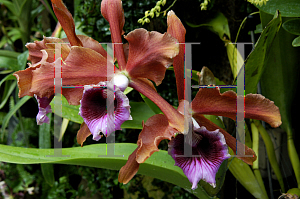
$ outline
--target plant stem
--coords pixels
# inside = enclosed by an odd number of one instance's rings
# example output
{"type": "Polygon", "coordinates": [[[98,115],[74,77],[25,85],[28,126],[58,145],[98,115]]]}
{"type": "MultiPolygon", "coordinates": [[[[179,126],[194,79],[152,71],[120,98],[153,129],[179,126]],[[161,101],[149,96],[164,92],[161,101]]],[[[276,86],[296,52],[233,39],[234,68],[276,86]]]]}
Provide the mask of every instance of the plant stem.
{"type": "Polygon", "coordinates": [[[254,120],[254,122],[265,144],[269,160],[269,161],[274,172],[280,185],[282,193],[283,192],[285,192],[284,182],[283,181],[282,175],[278,164],[275,154],[273,143],[268,133],[262,125],[260,121],[254,120]]]}
{"type": "Polygon", "coordinates": [[[252,166],[254,173],[255,176],[260,187],[265,194],[266,196],[267,194],[261,174],[259,168],[259,133],[257,128],[253,122],[251,122],[252,140],[253,141],[252,148],[254,152],[255,152],[257,156],[257,160],[253,162],[253,166],[252,166]]]}
{"type": "Polygon", "coordinates": [[[299,157],[294,144],[293,137],[293,133],[290,127],[290,125],[287,129],[287,145],[289,157],[293,168],[298,185],[299,190],[300,188],[300,166],[299,157]]]}

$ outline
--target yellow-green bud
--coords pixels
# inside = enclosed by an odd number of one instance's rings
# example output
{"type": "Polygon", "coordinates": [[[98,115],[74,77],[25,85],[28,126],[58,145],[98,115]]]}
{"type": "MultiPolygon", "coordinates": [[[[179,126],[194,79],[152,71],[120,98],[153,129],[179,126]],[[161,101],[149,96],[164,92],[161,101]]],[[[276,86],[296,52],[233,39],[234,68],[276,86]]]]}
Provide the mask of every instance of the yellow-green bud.
{"type": "Polygon", "coordinates": [[[146,17],[149,16],[149,10],[147,11],[145,11],[145,15],[146,17]]]}
{"type": "Polygon", "coordinates": [[[149,18],[145,18],[144,20],[146,23],[150,23],[150,19],[149,18]]]}
{"type": "Polygon", "coordinates": [[[150,15],[152,19],[154,16],[154,12],[151,11],[149,14],[149,17],[150,15]]]}
{"type": "Polygon", "coordinates": [[[160,13],[158,12],[156,12],[156,17],[159,17],[160,13]]]}
{"type": "Polygon", "coordinates": [[[138,21],[138,23],[142,23],[143,21],[143,19],[141,17],[138,21]]]}
{"type": "Polygon", "coordinates": [[[162,5],[163,7],[166,3],[166,0],[162,0],[162,5]]]}
{"type": "Polygon", "coordinates": [[[159,1],[155,4],[158,6],[162,5],[161,4],[161,1],[159,1]]]}
{"type": "Polygon", "coordinates": [[[154,9],[159,12],[160,12],[161,9],[160,6],[155,6],[155,8],[154,9]]]}

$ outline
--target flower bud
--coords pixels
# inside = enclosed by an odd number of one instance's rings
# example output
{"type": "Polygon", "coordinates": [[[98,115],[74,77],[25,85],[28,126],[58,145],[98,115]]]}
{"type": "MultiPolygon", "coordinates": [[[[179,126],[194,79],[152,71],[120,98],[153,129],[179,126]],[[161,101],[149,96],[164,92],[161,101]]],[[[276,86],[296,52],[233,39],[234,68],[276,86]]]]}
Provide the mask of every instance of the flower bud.
{"type": "Polygon", "coordinates": [[[145,15],[146,17],[149,16],[149,10],[147,11],[145,11],[145,15]]]}
{"type": "Polygon", "coordinates": [[[143,21],[143,19],[141,17],[138,21],[138,23],[142,23],[143,21]]]}
{"type": "Polygon", "coordinates": [[[155,8],[154,9],[159,12],[160,12],[161,9],[160,6],[155,6],[155,8]]]}
{"type": "Polygon", "coordinates": [[[154,16],[154,12],[151,11],[149,14],[149,17],[150,15],[152,19],[154,16]]]}
{"type": "Polygon", "coordinates": [[[150,19],[149,18],[145,18],[144,22],[149,23],[150,23],[150,19]]]}
{"type": "Polygon", "coordinates": [[[166,0],[162,0],[162,5],[163,7],[166,3],[166,0]]]}
{"type": "Polygon", "coordinates": [[[159,1],[155,4],[158,6],[162,5],[161,4],[161,1],[159,1]]]}

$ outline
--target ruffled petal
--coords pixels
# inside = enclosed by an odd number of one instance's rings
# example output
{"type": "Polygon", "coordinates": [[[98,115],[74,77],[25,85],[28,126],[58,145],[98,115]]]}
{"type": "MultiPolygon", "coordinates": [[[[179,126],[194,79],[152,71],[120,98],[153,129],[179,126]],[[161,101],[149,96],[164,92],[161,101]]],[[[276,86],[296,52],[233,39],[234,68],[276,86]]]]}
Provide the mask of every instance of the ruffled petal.
{"type": "MultiPolygon", "coordinates": [[[[96,84],[101,81],[106,81],[107,71],[107,60],[100,54],[93,50],[88,48],[80,47],[73,46],[68,56],[64,62],[62,62],[62,84],[65,86],[81,86],[85,85],[96,84]]],[[[26,95],[33,96],[34,93],[40,97],[48,97],[48,98],[54,94],[54,70],[55,62],[51,63],[45,61],[42,63],[40,62],[40,67],[30,67],[22,71],[14,73],[18,80],[18,85],[20,89],[19,96],[22,97],[26,95]]],[[[81,99],[82,91],[80,94],[72,88],[64,88],[63,93],[70,104],[75,105],[79,104],[79,100],[81,99]],[[69,91],[72,94],[68,94],[69,91]]],[[[43,49],[45,58],[48,54],[43,49]]],[[[59,62],[62,61],[58,59],[55,61],[59,62]]],[[[74,88],[80,91],[81,88],[74,88]]]]}
{"type": "MultiPolygon", "coordinates": [[[[239,145],[243,145],[242,144],[227,132],[209,120],[205,118],[202,114],[194,114],[193,117],[197,122],[200,126],[205,126],[209,131],[213,131],[217,129],[224,135],[226,142],[227,145],[234,151],[236,151],[237,142],[239,142],[239,145]]],[[[253,163],[257,158],[254,151],[250,148],[248,146],[244,145],[245,147],[245,155],[247,156],[238,156],[236,157],[242,160],[246,163],[250,165],[254,164],[253,163]]]]}
{"type": "Polygon", "coordinates": [[[164,139],[168,139],[171,140],[171,137],[175,135],[178,131],[170,126],[168,120],[165,115],[159,114],[158,114],[149,118],[143,126],[143,129],[140,134],[137,143],[139,147],[136,154],[136,160],[138,163],[142,163],[151,156],[154,152],[159,151],[158,146],[160,142],[164,139]]]}
{"type": "Polygon", "coordinates": [[[185,44],[184,46],[185,41],[185,37],[186,31],[183,25],[180,20],[175,14],[172,10],[168,12],[167,19],[168,28],[167,32],[177,39],[180,44],[179,45],[179,53],[174,59],[173,64],[176,80],[178,99],[179,101],[183,99],[184,99],[184,64],[185,44]]]}
{"type": "Polygon", "coordinates": [[[52,6],[55,14],[64,30],[72,46],[82,46],[82,42],[80,40],[76,35],[75,30],[75,24],[71,14],[63,3],[62,0],[51,0],[52,2],[52,6]]]}
{"type": "MultiPolygon", "coordinates": [[[[34,65],[39,62],[40,62],[43,56],[43,54],[41,50],[46,50],[48,55],[47,60],[47,62],[52,62],[54,61],[54,57],[55,43],[63,43],[63,40],[53,37],[43,37],[45,38],[41,41],[34,41],[34,43],[27,43],[26,46],[28,48],[29,54],[28,60],[31,61],[32,65],[34,65]]],[[[68,55],[70,51],[70,49],[69,45],[64,45],[61,45],[61,56],[64,61],[68,55]]]]}
{"type": "Polygon", "coordinates": [[[196,157],[182,157],[184,154],[184,144],[188,144],[184,142],[184,135],[180,134],[173,138],[169,144],[169,155],[171,155],[175,161],[175,165],[181,168],[189,180],[192,184],[192,189],[196,189],[198,183],[201,179],[205,181],[213,186],[216,184],[215,177],[218,170],[222,162],[226,159],[230,157],[224,137],[218,130],[213,131],[209,131],[203,126],[197,129],[194,129],[192,136],[193,138],[191,144],[192,149],[192,153],[196,157]]]}
{"type": "MultiPolygon", "coordinates": [[[[107,57],[107,53],[100,43],[92,38],[84,35],[77,35],[77,36],[80,40],[81,41],[83,46],[81,47],[89,48],[97,52],[102,55],[102,56],[106,58],[107,57]]],[[[66,43],[70,42],[69,41],[68,38],[63,38],[62,40],[66,43]]]]}
{"type": "Polygon", "coordinates": [[[48,119],[47,114],[52,112],[51,105],[50,107],[50,102],[51,102],[54,96],[52,96],[49,98],[45,97],[41,98],[36,95],[34,95],[38,103],[39,111],[37,117],[36,115],[36,120],[38,125],[42,125],[44,123],[48,123],[49,125],[49,117],[48,119]]]}
{"type": "Polygon", "coordinates": [[[114,112],[115,116],[107,113],[107,107],[106,103],[107,97],[107,88],[102,88],[108,85],[104,82],[100,82],[98,86],[85,86],[83,96],[81,102],[80,110],[79,115],[81,115],[93,135],[93,139],[98,141],[101,137],[100,132],[102,132],[105,136],[109,136],[113,132],[116,130],[121,130],[120,126],[124,121],[132,119],[130,115],[130,107],[128,98],[121,92],[119,88],[116,87],[115,89],[114,112]],[[114,121],[114,125],[107,125],[108,120],[114,121]]]}
{"type": "MultiPolygon", "coordinates": [[[[32,95],[36,94],[40,97],[46,97],[50,98],[50,96],[54,95],[53,88],[52,89],[48,95],[46,96],[42,96],[35,92],[33,92],[32,86],[34,82],[34,81],[38,75],[37,71],[40,71],[40,69],[43,64],[43,68],[46,73],[50,75],[49,79],[50,78],[52,78],[52,86],[51,84],[52,88],[54,83],[53,81],[54,77],[54,71],[53,69],[54,63],[47,63],[46,61],[48,57],[47,51],[43,50],[42,51],[42,59],[38,62],[32,65],[30,63],[28,68],[24,70],[18,71],[13,74],[17,79],[18,86],[19,88],[19,92],[18,94],[19,98],[23,97],[27,95],[30,96],[34,96],[32,95]],[[47,69],[51,68],[50,69],[50,70],[47,69]]],[[[43,89],[44,83],[43,85],[35,84],[37,85],[39,89],[43,89]]],[[[43,76],[46,77],[46,75],[43,76]]]]}
{"type": "Polygon", "coordinates": [[[124,33],[123,28],[125,21],[124,13],[121,0],[103,0],[101,3],[101,12],[105,19],[109,22],[110,26],[111,36],[113,44],[114,42],[114,47],[116,55],[118,62],[119,67],[122,71],[125,68],[126,64],[121,35],[125,34],[124,33]]]}
{"type": "Polygon", "coordinates": [[[179,50],[179,46],[178,41],[169,34],[168,33],[162,34],[155,31],[149,32],[146,30],[141,28],[133,31],[126,35],[125,38],[129,43],[129,50],[128,61],[126,66],[126,70],[132,78],[142,77],[147,78],[153,81],[158,85],[161,83],[164,78],[166,69],[172,64],[174,57],[178,54],[179,50]]]}
{"type": "Polygon", "coordinates": [[[128,160],[124,166],[120,169],[119,173],[118,180],[120,183],[127,184],[134,176],[137,172],[139,168],[139,164],[136,160],[136,153],[139,148],[137,148],[128,158],[128,160]]]}
{"type": "Polygon", "coordinates": [[[221,94],[218,88],[200,88],[193,101],[192,102],[192,109],[194,113],[206,114],[213,115],[224,116],[236,120],[237,110],[237,100],[242,100],[244,101],[245,107],[245,118],[250,118],[264,121],[268,123],[273,127],[277,127],[281,125],[281,118],[280,114],[279,109],[273,102],[261,95],[257,94],[249,94],[244,97],[239,95],[238,98],[236,93],[232,91],[228,91],[221,94]]]}

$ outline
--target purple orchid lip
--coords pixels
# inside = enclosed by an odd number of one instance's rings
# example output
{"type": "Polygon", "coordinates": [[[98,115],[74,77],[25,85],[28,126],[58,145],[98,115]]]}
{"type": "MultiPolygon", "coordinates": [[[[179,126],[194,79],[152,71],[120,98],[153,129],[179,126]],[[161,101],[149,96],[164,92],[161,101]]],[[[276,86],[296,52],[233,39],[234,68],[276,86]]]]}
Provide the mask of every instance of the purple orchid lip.
{"type": "Polygon", "coordinates": [[[116,130],[121,130],[121,125],[124,121],[128,120],[132,120],[130,113],[130,109],[129,100],[125,94],[116,86],[113,89],[108,86],[108,82],[101,82],[97,85],[93,86],[85,86],[82,99],[80,103],[81,103],[79,114],[83,118],[89,129],[93,135],[93,139],[97,141],[103,136],[100,135],[101,131],[106,137],[116,130]],[[106,102],[107,104],[107,89],[114,91],[114,114],[108,114],[107,107],[106,102]],[[112,125],[108,124],[108,121],[114,121],[112,125]]]}
{"type": "Polygon", "coordinates": [[[215,177],[218,170],[222,162],[230,157],[224,136],[220,133],[218,129],[214,131],[208,131],[203,125],[199,128],[194,126],[194,129],[192,133],[192,139],[191,143],[192,147],[192,152],[195,157],[184,157],[184,144],[188,144],[184,142],[184,134],[179,134],[174,138],[170,141],[168,153],[170,154],[175,161],[175,165],[181,168],[189,180],[192,184],[192,189],[196,189],[198,183],[201,179],[205,181],[214,187],[216,186],[216,182],[215,177]]]}
{"type": "Polygon", "coordinates": [[[38,103],[39,111],[36,117],[36,120],[38,125],[42,125],[44,123],[48,123],[49,125],[49,117],[48,119],[47,114],[52,112],[51,105],[50,107],[50,102],[51,102],[54,96],[49,97],[51,98],[43,97],[41,98],[36,95],[34,95],[38,103]]]}

